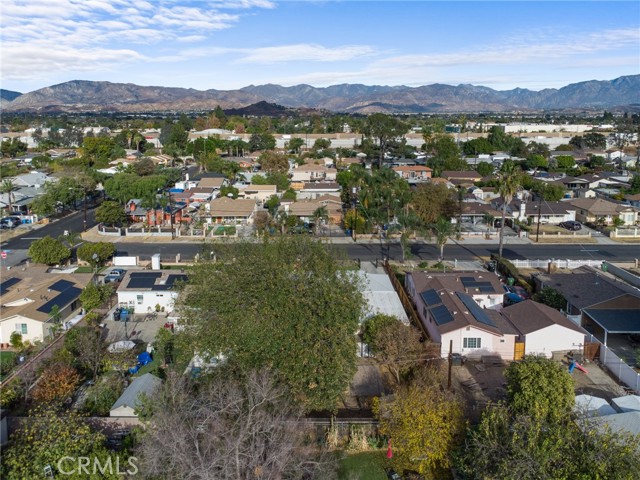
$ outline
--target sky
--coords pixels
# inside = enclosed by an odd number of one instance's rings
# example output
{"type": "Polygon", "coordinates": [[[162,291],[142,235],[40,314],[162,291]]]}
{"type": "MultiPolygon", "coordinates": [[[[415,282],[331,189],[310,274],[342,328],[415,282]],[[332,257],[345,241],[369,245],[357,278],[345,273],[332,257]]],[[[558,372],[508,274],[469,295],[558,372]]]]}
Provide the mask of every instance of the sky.
{"type": "Polygon", "coordinates": [[[183,88],[227,90],[270,83],[288,86],[306,83],[319,88],[337,84],[394,85],[418,86],[436,83],[481,85],[498,90],[559,88],[572,83],[590,80],[610,80],[620,76],[640,74],[640,1],[472,1],[355,1],[193,0],[0,0],[0,88],[24,93],[72,80],[88,80],[183,88]]]}

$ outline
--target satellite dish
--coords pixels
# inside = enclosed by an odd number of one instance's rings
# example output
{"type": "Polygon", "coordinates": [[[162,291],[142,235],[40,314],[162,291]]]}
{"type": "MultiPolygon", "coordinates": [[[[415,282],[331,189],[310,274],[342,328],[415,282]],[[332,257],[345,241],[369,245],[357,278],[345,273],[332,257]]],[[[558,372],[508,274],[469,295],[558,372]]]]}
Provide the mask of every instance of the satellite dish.
{"type": "Polygon", "coordinates": [[[233,198],[234,194],[233,196],[233,193],[228,193],[226,196],[230,198],[233,198]]]}

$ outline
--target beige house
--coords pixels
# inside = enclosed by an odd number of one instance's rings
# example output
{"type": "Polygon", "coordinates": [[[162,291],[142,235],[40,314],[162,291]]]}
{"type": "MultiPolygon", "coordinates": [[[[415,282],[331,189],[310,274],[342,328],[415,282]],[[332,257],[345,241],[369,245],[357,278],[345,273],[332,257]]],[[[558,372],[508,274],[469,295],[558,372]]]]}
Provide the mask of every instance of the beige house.
{"type": "Polygon", "coordinates": [[[323,164],[319,165],[313,164],[304,164],[293,168],[291,181],[294,182],[328,181],[336,181],[337,170],[334,168],[328,168],[323,164]]]}
{"type": "Polygon", "coordinates": [[[324,207],[327,212],[329,224],[341,224],[342,220],[342,210],[341,203],[331,198],[324,198],[326,199],[307,200],[303,200],[283,205],[283,209],[288,215],[297,217],[301,221],[309,223],[313,223],[314,219],[314,214],[319,208],[324,207]]]}
{"type": "Polygon", "coordinates": [[[226,224],[251,224],[253,221],[253,217],[257,209],[256,201],[252,199],[233,199],[226,197],[214,198],[208,205],[208,211],[205,216],[208,217],[209,223],[226,224]]]}
{"type": "Polygon", "coordinates": [[[78,313],[81,307],[79,297],[82,291],[92,279],[93,274],[46,274],[46,268],[36,266],[32,266],[23,271],[17,271],[10,275],[3,275],[0,287],[0,347],[5,348],[9,345],[11,334],[18,331],[22,336],[22,340],[31,342],[40,341],[51,334],[51,329],[57,326],[56,319],[51,316],[55,306],[58,307],[60,326],[64,326],[66,320],[74,313],[78,313]]]}
{"type": "Polygon", "coordinates": [[[198,188],[212,188],[218,190],[226,184],[226,179],[222,177],[204,177],[198,181],[198,188]]]}
{"type": "Polygon", "coordinates": [[[432,169],[428,167],[424,166],[398,166],[391,169],[398,174],[402,178],[410,182],[421,182],[428,181],[432,176],[432,169]]]}
{"type": "Polygon", "coordinates": [[[277,185],[256,185],[252,184],[239,191],[239,197],[247,199],[252,199],[262,203],[264,202],[272,196],[277,194],[277,185]]]}
{"type": "Polygon", "coordinates": [[[639,220],[638,209],[632,206],[614,203],[600,198],[579,198],[569,202],[576,208],[576,220],[581,222],[600,223],[607,225],[611,225],[616,217],[624,221],[624,225],[635,225],[639,220]]]}

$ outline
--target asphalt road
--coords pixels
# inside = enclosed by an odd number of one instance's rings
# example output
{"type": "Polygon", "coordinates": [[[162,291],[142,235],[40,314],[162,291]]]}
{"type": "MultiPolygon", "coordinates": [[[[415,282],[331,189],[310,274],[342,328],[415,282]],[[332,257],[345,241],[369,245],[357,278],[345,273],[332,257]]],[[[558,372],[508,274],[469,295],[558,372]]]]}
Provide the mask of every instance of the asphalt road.
{"type": "MultiPolygon", "coordinates": [[[[516,245],[505,247],[502,254],[509,259],[584,259],[605,260],[614,262],[629,261],[640,257],[640,247],[636,245],[602,245],[590,244],[583,247],[572,245],[516,245]]],[[[163,261],[174,260],[176,255],[180,254],[183,260],[192,259],[202,248],[202,244],[174,243],[122,243],[117,246],[120,253],[149,259],[153,254],[160,254],[163,261]]],[[[397,260],[402,259],[402,251],[400,245],[396,244],[388,246],[377,244],[335,244],[335,248],[351,259],[359,259],[365,261],[380,259],[384,257],[397,260]]],[[[497,253],[498,245],[446,245],[444,250],[445,260],[471,261],[497,253]]],[[[412,244],[411,249],[412,259],[425,260],[437,260],[439,254],[438,247],[428,244],[412,244]]]]}
{"type": "MultiPolygon", "coordinates": [[[[84,210],[74,212],[43,227],[28,231],[1,244],[2,251],[7,252],[7,258],[0,260],[1,266],[13,266],[19,264],[27,258],[27,251],[32,241],[41,239],[47,235],[56,238],[64,234],[65,231],[79,233],[83,231],[84,223],[84,210]]],[[[95,216],[95,212],[93,208],[87,208],[87,229],[96,225],[95,216]]]]}
{"type": "MultiPolygon", "coordinates": [[[[632,245],[588,244],[584,245],[566,244],[550,245],[516,244],[510,245],[506,244],[503,253],[507,259],[580,259],[605,260],[615,262],[630,261],[640,257],[640,246],[632,245]]],[[[25,233],[2,244],[2,250],[8,252],[7,258],[0,260],[1,266],[11,266],[19,264],[27,258],[26,254],[31,241],[47,236],[57,237],[63,234],[65,230],[72,232],[80,232],[83,228],[83,211],[80,210],[41,228],[25,233]]],[[[164,261],[175,261],[176,255],[180,254],[182,260],[190,260],[201,251],[202,245],[198,243],[188,243],[175,242],[171,243],[117,243],[119,253],[148,259],[154,254],[159,253],[164,261]]],[[[334,247],[350,258],[371,261],[385,257],[395,260],[402,260],[402,250],[399,244],[359,243],[334,244],[334,247]]],[[[497,253],[498,244],[447,244],[444,250],[445,260],[470,261],[488,257],[493,253],[497,253]]],[[[415,243],[411,245],[411,258],[415,260],[435,261],[439,254],[437,247],[430,244],[415,243]]],[[[96,225],[94,209],[88,209],[88,228],[96,225]]]]}

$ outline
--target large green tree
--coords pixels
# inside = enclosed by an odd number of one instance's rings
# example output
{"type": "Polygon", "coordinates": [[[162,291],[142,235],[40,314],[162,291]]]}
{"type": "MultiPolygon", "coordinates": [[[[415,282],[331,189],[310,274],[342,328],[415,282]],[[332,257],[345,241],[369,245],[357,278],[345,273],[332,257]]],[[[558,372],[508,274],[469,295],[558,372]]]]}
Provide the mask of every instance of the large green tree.
{"type": "Polygon", "coordinates": [[[456,469],[463,478],[471,480],[499,479],[510,480],[527,480],[550,479],[558,480],[595,479],[637,480],[640,469],[640,437],[595,426],[587,420],[566,415],[557,421],[546,421],[530,414],[518,414],[506,405],[489,405],[483,414],[479,425],[469,430],[465,443],[456,459],[456,469]]]}
{"type": "Polygon", "coordinates": [[[94,243],[90,242],[85,242],[77,249],[77,255],[80,260],[87,262],[95,268],[97,266],[103,263],[114,255],[116,248],[114,244],[110,242],[98,242],[94,243]]]}
{"type": "Polygon", "coordinates": [[[574,404],[574,381],[568,371],[557,363],[545,357],[530,355],[526,355],[522,361],[511,363],[504,373],[507,381],[507,393],[510,407],[516,412],[529,415],[535,418],[547,419],[556,421],[570,412],[574,404]]]}
{"type": "Polygon", "coordinates": [[[390,140],[399,138],[404,136],[409,129],[408,125],[398,118],[382,113],[374,113],[367,118],[364,128],[364,132],[366,136],[377,140],[377,145],[379,149],[378,166],[382,166],[387,147],[390,140]]]}
{"type": "Polygon", "coordinates": [[[98,207],[96,209],[95,213],[97,221],[111,226],[124,223],[127,217],[124,209],[120,203],[112,201],[105,201],[98,207]]]}
{"type": "Polygon", "coordinates": [[[455,191],[442,184],[427,183],[419,185],[415,191],[412,199],[411,204],[415,212],[425,224],[433,224],[442,216],[450,218],[453,217],[457,209],[457,203],[455,199],[455,191]]]}
{"type": "MultiPolygon", "coordinates": [[[[48,406],[31,412],[26,422],[21,422],[19,428],[10,436],[10,446],[3,450],[2,461],[3,471],[2,477],[9,479],[27,479],[46,478],[45,468],[49,467],[53,475],[72,480],[97,479],[117,479],[122,477],[115,470],[115,460],[121,455],[108,451],[104,446],[105,438],[102,434],[92,431],[89,425],[75,413],[63,413],[48,406]],[[101,465],[105,465],[110,456],[113,467],[102,472],[90,468],[85,471],[78,469],[78,457],[89,457],[92,465],[96,459],[101,465]]],[[[137,473],[122,455],[120,459],[121,471],[129,469],[132,473],[137,473]]]]}
{"type": "Polygon", "coordinates": [[[179,302],[186,330],[194,348],[212,355],[221,354],[248,368],[268,366],[276,370],[300,402],[309,410],[334,410],[338,399],[348,385],[355,370],[356,358],[356,335],[364,303],[356,277],[341,268],[334,253],[321,244],[305,238],[282,237],[268,240],[262,244],[242,243],[234,245],[233,251],[224,250],[222,246],[216,247],[216,254],[225,260],[214,263],[203,262],[193,267],[189,283],[179,302]]]}
{"type": "Polygon", "coordinates": [[[46,236],[41,239],[33,241],[29,247],[28,254],[32,261],[48,265],[55,265],[61,263],[66,260],[71,256],[71,252],[69,248],[65,247],[60,241],[48,236],[46,236]]]}

